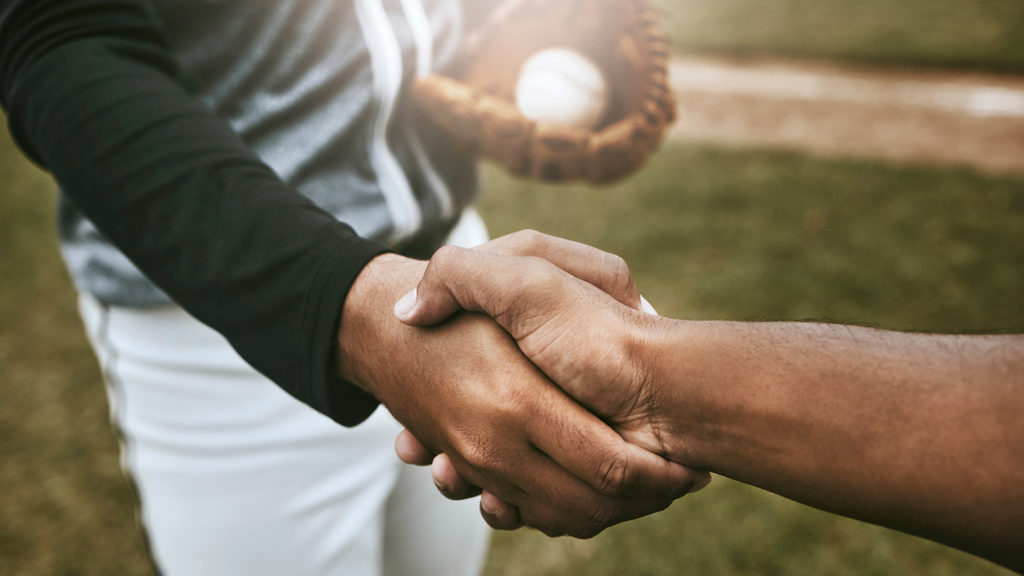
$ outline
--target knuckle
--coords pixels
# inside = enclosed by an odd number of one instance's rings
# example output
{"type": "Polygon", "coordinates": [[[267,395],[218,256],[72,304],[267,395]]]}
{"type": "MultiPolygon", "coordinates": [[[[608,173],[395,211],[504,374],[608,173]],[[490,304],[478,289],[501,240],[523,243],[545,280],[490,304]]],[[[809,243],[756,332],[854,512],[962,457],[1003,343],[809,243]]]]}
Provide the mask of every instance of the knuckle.
{"type": "Polygon", "coordinates": [[[543,242],[544,234],[534,229],[524,229],[518,233],[519,239],[525,246],[534,246],[542,242],[543,242]]]}
{"type": "Polygon", "coordinates": [[[582,526],[581,530],[573,535],[577,538],[582,539],[590,539],[598,535],[606,528],[613,524],[618,512],[616,506],[608,502],[597,507],[590,515],[586,523],[582,526]]]}
{"type": "Polygon", "coordinates": [[[516,281],[519,289],[519,293],[530,294],[551,289],[557,281],[557,277],[555,267],[549,262],[540,257],[534,256],[523,257],[516,281]]]}
{"type": "Polygon", "coordinates": [[[504,383],[494,389],[494,400],[502,413],[502,417],[506,418],[511,422],[522,422],[524,418],[529,418],[535,414],[534,398],[533,387],[517,381],[504,383]]]}
{"type": "Polygon", "coordinates": [[[486,433],[471,432],[458,434],[450,442],[452,449],[448,456],[454,456],[472,469],[479,470],[492,470],[495,466],[495,455],[499,452],[493,441],[486,433]]]}
{"type": "Polygon", "coordinates": [[[514,233],[509,237],[515,246],[516,252],[522,255],[539,254],[544,253],[546,247],[550,242],[551,237],[543,233],[533,229],[525,229],[514,233]]]}
{"type": "Polygon", "coordinates": [[[539,256],[531,256],[526,259],[526,267],[527,276],[533,281],[542,284],[546,284],[554,280],[557,276],[557,268],[547,260],[539,256]]]}
{"type": "Polygon", "coordinates": [[[625,297],[639,301],[639,293],[632,276],[628,263],[620,256],[604,252],[602,258],[602,283],[605,290],[621,297],[625,297]]]}
{"type": "Polygon", "coordinates": [[[490,470],[494,468],[494,450],[488,445],[477,440],[468,440],[460,444],[458,451],[461,457],[471,468],[479,470],[490,470]]]}
{"type": "Polygon", "coordinates": [[[461,258],[461,254],[464,249],[456,246],[447,245],[440,248],[436,251],[431,258],[431,264],[436,267],[445,268],[450,266],[461,258]]]}
{"type": "Polygon", "coordinates": [[[631,460],[620,450],[603,459],[598,470],[598,484],[596,488],[604,495],[613,497],[622,495],[630,489],[635,481],[635,475],[631,460]]]}

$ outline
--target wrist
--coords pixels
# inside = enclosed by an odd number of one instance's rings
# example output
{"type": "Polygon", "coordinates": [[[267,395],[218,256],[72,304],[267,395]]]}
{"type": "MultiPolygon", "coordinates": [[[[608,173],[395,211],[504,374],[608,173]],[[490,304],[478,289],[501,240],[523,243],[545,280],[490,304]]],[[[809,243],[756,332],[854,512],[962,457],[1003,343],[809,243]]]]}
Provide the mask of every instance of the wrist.
{"type": "Polygon", "coordinates": [[[708,461],[707,455],[706,429],[710,424],[711,390],[717,385],[707,378],[716,372],[706,368],[716,360],[701,344],[701,323],[658,317],[646,324],[638,338],[637,361],[644,387],[649,391],[651,421],[656,430],[666,458],[695,468],[706,468],[708,461]]]}
{"type": "Polygon", "coordinates": [[[396,320],[392,312],[395,303],[403,295],[414,289],[421,278],[426,266],[425,262],[390,253],[378,256],[369,262],[359,274],[348,293],[343,306],[338,333],[338,373],[341,378],[363,389],[379,398],[372,375],[378,372],[377,367],[393,352],[389,343],[400,330],[407,329],[396,320]]]}

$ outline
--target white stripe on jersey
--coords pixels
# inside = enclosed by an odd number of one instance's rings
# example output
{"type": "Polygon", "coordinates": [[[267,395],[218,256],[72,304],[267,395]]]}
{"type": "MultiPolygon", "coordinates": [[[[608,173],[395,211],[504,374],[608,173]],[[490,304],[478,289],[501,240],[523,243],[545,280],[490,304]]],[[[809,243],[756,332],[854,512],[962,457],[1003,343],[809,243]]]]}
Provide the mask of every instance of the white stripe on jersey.
{"type": "Polygon", "coordinates": [[[423,216],[410,184],[402,167],[390,149],[387,141],[388,129],[398,101],[404,73],[401,48],[382,0],[355,0],[356,13],[371,60],[374,95],[379,103],[379,107],[372,134],[369,150],[371,163],[377,175],[378,182],[393,220],[392,232],[387,240],[393,243],[410,237],[420,228],[423,216]]]}

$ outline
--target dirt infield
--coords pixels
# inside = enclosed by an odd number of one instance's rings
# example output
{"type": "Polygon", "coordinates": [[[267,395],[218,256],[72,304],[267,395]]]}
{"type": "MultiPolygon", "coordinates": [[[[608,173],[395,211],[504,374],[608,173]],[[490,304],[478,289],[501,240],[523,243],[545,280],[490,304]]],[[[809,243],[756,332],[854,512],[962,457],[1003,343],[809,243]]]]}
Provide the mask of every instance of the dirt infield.
{"type": "Polygon", "coordinates": [[[1024,78],[977,73],[887,69],[881,70],[845,65],[760,59],[746,60],[690,56],[680,56],[672,63],[671,80],[679,101],[679,119],[670,135],[674,139],[734,146],[754,146],[792,149],[830,156],[851,156],[969,167],[983,172],[1024,176],[1024,78]]]}

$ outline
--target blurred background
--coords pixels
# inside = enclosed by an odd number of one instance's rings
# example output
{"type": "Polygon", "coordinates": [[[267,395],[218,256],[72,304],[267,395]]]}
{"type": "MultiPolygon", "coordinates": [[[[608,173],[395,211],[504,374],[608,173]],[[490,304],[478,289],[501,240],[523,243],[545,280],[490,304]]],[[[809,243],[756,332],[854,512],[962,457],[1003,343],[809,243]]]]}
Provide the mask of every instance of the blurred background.
{"type": "MultiPolygon", "coordinates": [[[[609,188],[543,187],[517,181],[487,166],[482,211],[495,236],[528,227],[591,244],[626,257],[646,297],[665,315],[695,319],[835,321],[903,330],[975,333],[1024,332],[1024,2],[1012,0],[660,0],[678,55],[672,73],[680,104],[680,125],[642,174],[609,188]]],[[[0,575],[152,575],[134,519],[133,496],[119,470],[116,440],[108,421],[103,386],[76,315],[73,290],[57,254],[53,218],[54,186],[48,177],[30,165],[0,130],[0,575]]],[[[702,493],[682,500],[662,514],[608,530],[593,540],[548,539],[531,531],[497,534],[486,575],[864,574],[1007,575],[991,564],[922,540],[820,512],[721,477],[702,493]]],[[[971,490],[971,471],[964,470],[963,491],[971,490]]]]}

